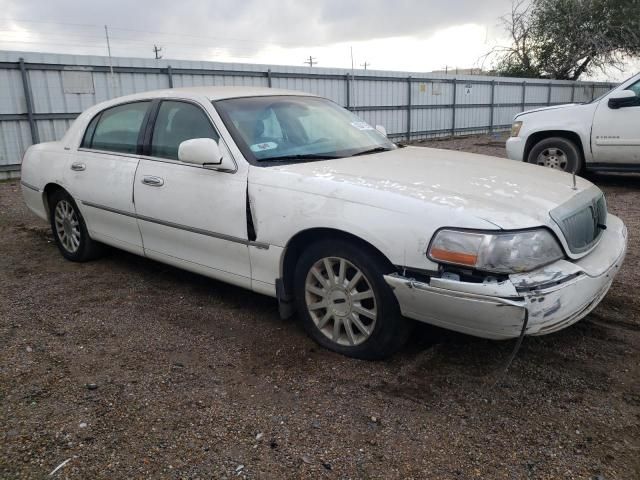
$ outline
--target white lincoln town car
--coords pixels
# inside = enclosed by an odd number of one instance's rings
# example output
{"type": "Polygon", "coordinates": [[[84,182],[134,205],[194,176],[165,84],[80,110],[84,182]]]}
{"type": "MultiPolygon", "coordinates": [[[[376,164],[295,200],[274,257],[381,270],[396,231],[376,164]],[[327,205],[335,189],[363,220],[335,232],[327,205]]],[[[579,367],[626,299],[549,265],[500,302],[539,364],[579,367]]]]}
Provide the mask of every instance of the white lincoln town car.
{"type": "Polygon", "coordinates": [[[61,141],[30,146],[22,162],[22,192],[29,209],[50,222],[60,253],[73,262],[96,258],[108,245],[277,298],[282,317],[297,312],[308,334],[323,347],[357,358],[374,359],[392,354],[408,338],[413,319],[484,338],[505,339],[550,333],[573,324],[589,313],[605,295],[624,258],[628,234],[621,220],[608,212],[602,191],[589,182],[566,173],[492,157],[420,147],[405,147],[389,142],[382,127],[375,128],[329,100],[298,92],[259,88],[203,87],[150,92],[123,97],[91,107],[78,117],[61,141]]]}

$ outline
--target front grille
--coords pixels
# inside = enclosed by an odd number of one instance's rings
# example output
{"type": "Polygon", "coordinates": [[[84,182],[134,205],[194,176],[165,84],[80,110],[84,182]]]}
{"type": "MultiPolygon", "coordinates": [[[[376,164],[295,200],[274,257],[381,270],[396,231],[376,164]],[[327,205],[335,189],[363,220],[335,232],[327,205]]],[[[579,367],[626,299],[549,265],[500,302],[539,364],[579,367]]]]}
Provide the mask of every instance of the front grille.
{"type": "Polygon", "coordinates": [[[603,231],[602,226],[606,225],[607,219],[607,208],[604,196],[599,190],[594,197],[592,189],[578,195],[568,203],[551,211],[551,216],[560,228],[572,253],[578,254],[589,250],[599,239],[603,231]]]}

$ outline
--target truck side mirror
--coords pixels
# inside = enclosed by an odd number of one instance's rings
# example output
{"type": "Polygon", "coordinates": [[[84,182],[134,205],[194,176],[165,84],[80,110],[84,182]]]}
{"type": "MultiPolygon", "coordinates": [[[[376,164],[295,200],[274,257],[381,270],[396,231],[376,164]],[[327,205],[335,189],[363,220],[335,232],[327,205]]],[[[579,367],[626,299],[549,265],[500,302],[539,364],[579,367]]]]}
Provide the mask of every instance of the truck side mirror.
{"type": "Polygon", "coordinates": [[[608,107],[612,109],[617,109],[632,106],[639,105],[637,96],[634,91],[630,90],[621,90],[615,92],[609,97],[608,102],[608,107]]]}

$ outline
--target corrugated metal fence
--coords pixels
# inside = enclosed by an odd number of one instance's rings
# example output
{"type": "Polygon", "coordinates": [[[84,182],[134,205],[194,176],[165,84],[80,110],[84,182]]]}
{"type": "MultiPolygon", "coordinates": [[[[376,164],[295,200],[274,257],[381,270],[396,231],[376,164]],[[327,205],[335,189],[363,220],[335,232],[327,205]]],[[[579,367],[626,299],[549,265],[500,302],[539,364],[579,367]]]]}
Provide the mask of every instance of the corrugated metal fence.
{"type": "Polygon", "coordinates": [[[10,52],[0,52],[0,172],[17,171],[24,151],[33,143],[60,139],[78,113],[94,104],[115,97],[132,93],[163,88],[206,85],[235,85],[271,87],[305,91],[329,98],[355,112],[370,124],[385,126],[391,138],[398,140],[415,140],[435,136],[489,132],[508,128],[514,115],[521,111],[542,106],[588,101],[611,89],[614,84],[559,81],[527,80],[499,77],[372,71],[260,65],[129,58],[113,58],[111,66],[107,57],[10,52]]]}

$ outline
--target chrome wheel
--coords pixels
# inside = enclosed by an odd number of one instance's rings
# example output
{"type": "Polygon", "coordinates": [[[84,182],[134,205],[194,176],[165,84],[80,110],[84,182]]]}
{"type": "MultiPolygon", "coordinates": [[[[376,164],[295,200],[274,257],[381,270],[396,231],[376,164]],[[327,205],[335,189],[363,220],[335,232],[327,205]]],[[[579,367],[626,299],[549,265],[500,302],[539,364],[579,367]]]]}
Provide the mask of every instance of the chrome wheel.
{"type": "Polygon", "coordinates": [[[81,236],[79,220],[74,208],[70,202],[66,200],[60,200],[55,207],[54,218],[54,222],[57,235],[64,249],[70,253],[76,253],[80,245],[81,236]]]}
{"type": "Polygon", "coordinates": [[[338,257],[326,257],[315,262],[307,274],[305,284],[305,301],[309,314],[315,325],[327,338],[340,345],[347,346],[354,346],[362,343],[370,337],[375,327],[378,309],[374,292],[369,281],[360,269],[345,259],[338,257]]]}
{"type": "Polygon", "coordinates": [[[568,160],[566,155],[564,151],[558,148],[548,148],[539,153],[536,162],[538,165],[560,170],[567,171],[568,160]]]}

